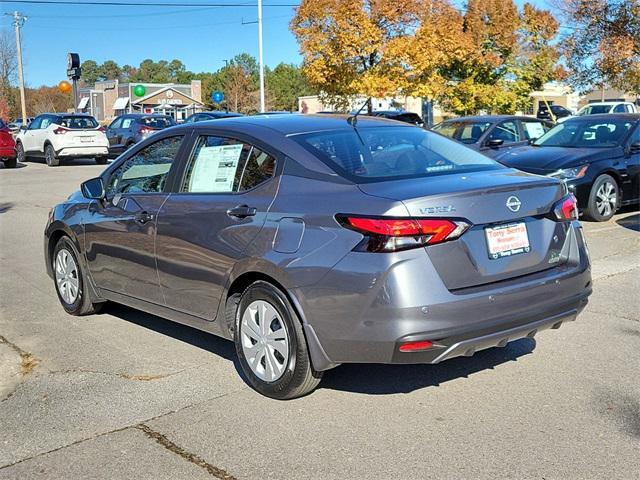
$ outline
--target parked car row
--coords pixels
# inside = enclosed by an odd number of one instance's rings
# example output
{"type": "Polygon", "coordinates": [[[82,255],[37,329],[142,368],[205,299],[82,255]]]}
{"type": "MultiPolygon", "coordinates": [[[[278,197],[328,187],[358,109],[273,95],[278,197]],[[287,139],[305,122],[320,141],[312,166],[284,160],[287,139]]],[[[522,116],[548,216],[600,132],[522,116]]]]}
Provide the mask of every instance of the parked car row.
{"type": "Polygon", "coordinates": [[[622,206],[640,202],[640,114],[625,113],[621,114],[586,114],[569,118],[553,127],[549,122],[525,117],[503,116],[468,117],[448,120],[436,125],[433,130],[477,150],[507,166],[531,173],[562,179],[577,199],[579,209],[584,218],[596,221],[607,221],[622,206]]]}

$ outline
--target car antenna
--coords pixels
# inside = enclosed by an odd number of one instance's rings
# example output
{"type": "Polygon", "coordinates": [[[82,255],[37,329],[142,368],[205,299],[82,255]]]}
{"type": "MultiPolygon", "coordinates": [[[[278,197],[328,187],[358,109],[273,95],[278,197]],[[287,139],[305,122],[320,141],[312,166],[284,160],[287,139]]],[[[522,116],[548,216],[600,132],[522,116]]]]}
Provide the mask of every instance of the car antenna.
{"type": "Polygon", "coordinates": [[[353,127],[356,128],[357,122],[357,118],[364,108],[366,106],[370,103],[371,99],[371,97],[369,97],[354,115],[350,115],[347,119],[347,123],[353,127]]]}

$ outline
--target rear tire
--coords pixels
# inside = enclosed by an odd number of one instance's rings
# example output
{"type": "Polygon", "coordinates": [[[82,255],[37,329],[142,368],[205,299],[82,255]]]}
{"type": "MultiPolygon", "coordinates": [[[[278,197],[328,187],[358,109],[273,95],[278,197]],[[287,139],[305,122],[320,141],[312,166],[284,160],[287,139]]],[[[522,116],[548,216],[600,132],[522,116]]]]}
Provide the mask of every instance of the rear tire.
{"type": "Polygon", "coordinates": [[[600,222],[607,221],[613,217],[620,204],[620,191],[617,183],[615,179],[609,175],[604,174],[597,177],[591,188],[587,207],[584,211],[583,215],[585,219],[600,222]]]}
{"type": "Polygon", "coordinates": [[[16,145],[16,158],[17,162],[24,163],[27,159],[27,157],[25,153],[24,148],[21,142],[17,142],[16,145]]]}
{"type": "Polygon", "coordinates": [[[91,314],[99,312],[105,303],[93,303],[87,290],[88,282],[87,277],[79,260],[79,255],[74,245],[68,237],[64,236],[58,242],[54,250],[52,261],[55,288],[60,302],[67,313],[78,316],[91,314]]]}
{"type": "Polygon", "coordinates": [[[266,281],[257,281],[250,285],[241,296],[236,315],[234,333],[235,345],[240,364],[250,386],[258,392],[268,397],[281,400],[297,398],[306,395],[316,388],[322,377],[322,372],[316,372],[312,366],[301,322],[284,293],[266,281]]]}
{"type": "Polygon", "coordinates": [[[6,168],[16,168],[17,164],[17,162],[16,158],[11,158],[13,159],[8,159],[4,160],[5,169],[6,168]]]}
{"type": "Polygon", "coordinates": [[[60,160],[56,154],[55,150],[51,144],[47,144],[45,147],[45,159],[48,166],[52,167],[59,166],[60,162],[60,160]]]}

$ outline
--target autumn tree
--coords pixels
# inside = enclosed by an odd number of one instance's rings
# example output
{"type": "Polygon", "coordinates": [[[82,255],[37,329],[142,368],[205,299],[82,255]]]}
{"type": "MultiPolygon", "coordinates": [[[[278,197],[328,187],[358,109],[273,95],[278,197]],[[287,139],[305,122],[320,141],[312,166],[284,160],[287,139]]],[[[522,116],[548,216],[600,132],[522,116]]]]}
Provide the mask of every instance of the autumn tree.
{"type": "Polygon", "coordinates": [[[571,25],[571,32],[562,43],[563,51],[570,75],[569,82],[580,91],[586,92],[594,86],[610,86],[632,93],[640,94],[640,0],[564,0],[560,6],[568,25],[571,25]]]}
{"type": "Polygon", "coordinates": [[[3,30],[0,34],[0,97],[3,102],[3,109],[6,115],[11,115],[18,110],[19,106],[12,86],[16,80],[17,70],[17,57],[15,44],[15,40],[8,30],[3,30]]]}
{"type": "Polygon", "coordinates": [[[392,2],[387,0],[303,0],[298,8],[290,26],[300,45],[300,49],[304,59],[303,70],[311,86],[320,90],[324,102],[343,109],[348,108],[351,97],[358,95],[381,97],[397,94],[405,89],[408,83],[407,67],[398,55],[409,35],[420,26],[420,16],[424,2],[420,0],[397,0],[392,2]]]}

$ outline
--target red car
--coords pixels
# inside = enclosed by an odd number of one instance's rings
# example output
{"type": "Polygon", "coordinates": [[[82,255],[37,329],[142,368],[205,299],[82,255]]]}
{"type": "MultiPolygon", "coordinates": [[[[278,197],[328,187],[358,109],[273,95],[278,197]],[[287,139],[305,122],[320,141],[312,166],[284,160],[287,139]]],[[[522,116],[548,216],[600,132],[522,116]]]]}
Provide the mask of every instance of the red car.
{"type": "Polygon", "coordinates": [[[4,163],[6,168],[15,168],[17,164],[16,156],[15,143],[13,137],[4,121],[0,118],[0,158],[4,163]]]}

